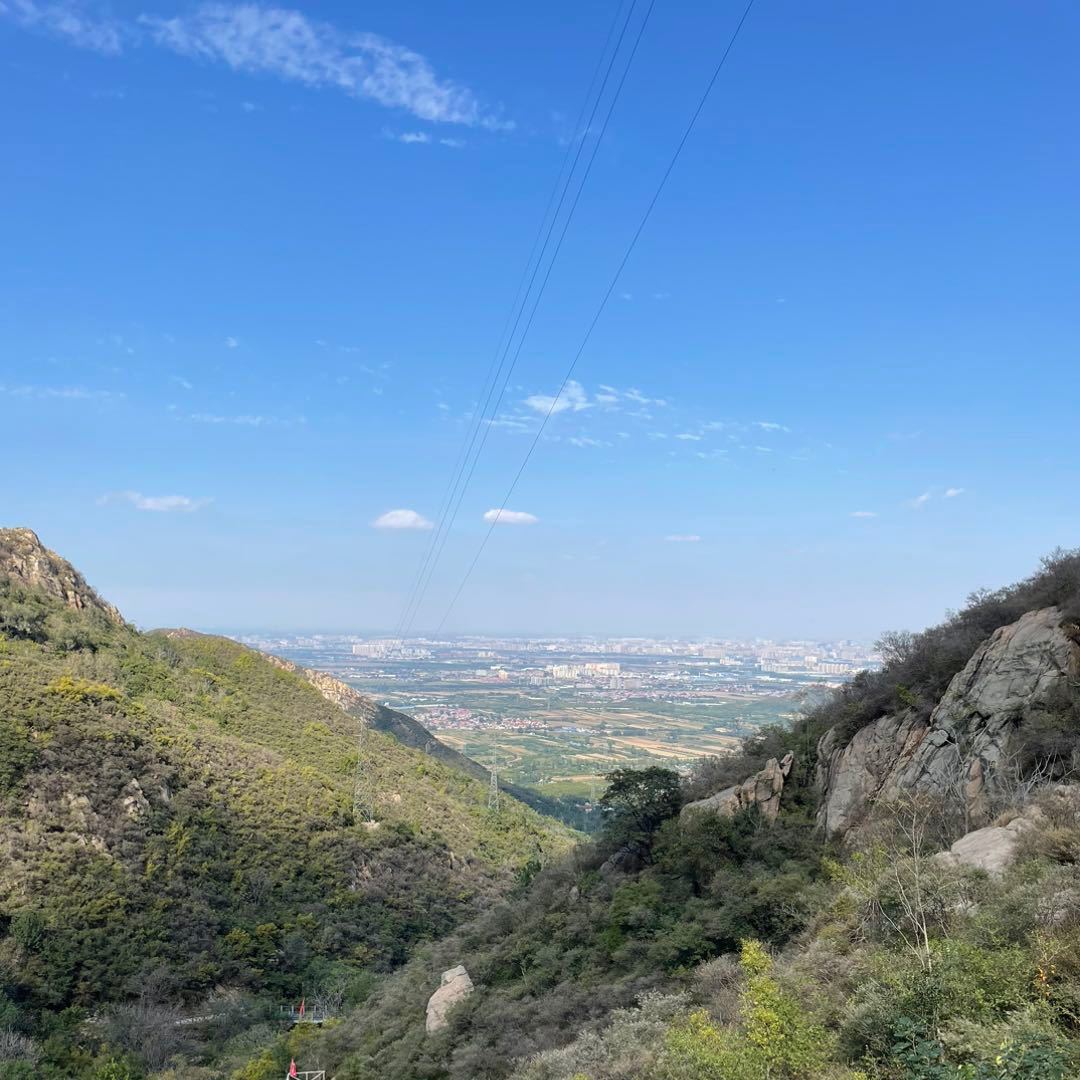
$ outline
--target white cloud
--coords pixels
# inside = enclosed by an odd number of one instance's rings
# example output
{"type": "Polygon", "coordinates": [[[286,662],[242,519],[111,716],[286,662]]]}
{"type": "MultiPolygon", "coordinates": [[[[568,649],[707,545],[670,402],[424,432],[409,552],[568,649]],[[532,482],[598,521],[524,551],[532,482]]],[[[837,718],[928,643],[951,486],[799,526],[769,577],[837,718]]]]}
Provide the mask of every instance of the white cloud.
{"type": "Polygon", "coordinates": [[[701,536],[696,534],[671,534],[664,537],[666,542],[677,543],[696,543],[701,541],[701,536]]]}
{"type": "Polygon", "coordinates": [[[280,426],[293,426],[306,424],[306,417],[301,416],[291,419],[287,419],[273,416],[254,414],[224,415],[205,413],[196,413],[188,415],[187,419],[192,422],[219,425],[233,425],[249,427],[280,426]]]}
{"type": "Polygon", "coordinates": [[[259,107],[257,104],[249,101],[243,101],[240,106],[242,110],[247,113],[258,111],[259,107]]]}
{"type": "Polygon", "coordinates": [[[174,375],[169,377],[169,382],[185,390],[189,390],[193,389],[193,384],[185,378],[177,375],[174,375]]]}
{"type": "Polygon", "coordinates": [[[404,530],[429,530],[433,528],[433,523],[414,510],[408,509],[394,509],[382,514],[372,522],[372,527],[381,529],[404,530]]]}
{"type": "Polygon", "coordinates": [[[641,405],[649,405],[664,406],[668,403],[663,399],[651,399],[647,397],[637,387],[632,387],[624,392],[623,396],[627,399],[641,405]]]}
{"type": "Polygon", "coordinates": [[[388,137],[404,144],[427,144],[431,142],[431,137],[427,133],[420,131],[414,132],[405,132],[398,134],[388,133],[388,137]]]}
{"type": "Polygon", "coordinates": [[[684,433],[677,433],[674,438],[685,441],[702,441],[702,435],[690,433],[682,432],[684,433]]]}
{"type": "Polygon", "coordinates": [[[909,504],[912,509],[921,509],[927,502],[931,500],[932,496],[932,492],[924,492],[910,501],[909,504]]]}
{"type": "Polygon", "coordinates": [[[459,149],[464,147],[467,145],[465,140],[457,138],[447,137],[439,139],[440,144],[448,148],[459,149]]]}
{"type": "Polygon", "coordinates": [[[613,444],[609,442],[585,436],[568,437],[566,441],[572,445],[583,448],[592,447],[609,447],[613,444]]]}
{"type": "Polygon", "coordinates": [[[782,424],[769,421],[756,421],[753,425],[764,431],[783,432],[789,432],[790,428],[782,424]]]}
{"type": "Polygon", "coordinates": [[[236,71],[270,75],[311,87],[326,87],[391,108],[400,108],[425,121],[476,126],[497,130],[514,126],[489,113],[470,89],[437,76],[424,56],[372,33],[350,33],[304,15],[299,11],[253,4],[206,3],[191,12],[168,19],[143,15],[139,21],[158,45],[189,58],[222,63],[236,71]]]}
{"type": "Polygon", "coordinates": [[[26,384],[11,386],[0,384],[0,393],[22,397],[87,401],[114,401],[124,399],[125,394],[121,392],[91,389],[79,386],[53,387],[26,384]]]}
{"type": "Polygon", "coordinates": [[[98,502],[103,504],[119,500],[127,501],[139,511],[164,513],[173,512],[191,513],[212,502],[210,498],[194,498],[182,495],[147,496],[135,491],[125,491],[101,497],[98,502]]]}
{"type": "Polygon", "coordinates": [[[483,520],[491,524],[510,525],[529,525],[536,524],[539,519],[531,513],[501,509],[490,509],[483,514],[483,520]]]}
{"type": "Polygon", "coordinates": [[[535,394],[526,398],[524,404],[535,411],[544,415],[555,414],[568,410],[581,411],[590,407],[588,396],[581,384],[574,380],[570,380],[556,398],[549,395],[535,394]]]}
{"type": "Polygon", "coordinates": [[[225,338],[224,343],[227,348],[234,349],[238,347],[239,343],[238,339],[230,335],[225,338]]]}
{"type": "Polygon", "coordinates": [[[878,516],[876,512],[866,511],[855,511],[850,514],[851,517],[865,519],[874,518],[878,516]]]}
{"type": "Polygon", "coordinates": [[[125,33],[123,26],[110,19],[87,16],[75,2],[39,2],[35,0],[0,0],[0,15],[27,29],[37,30],[67,39],[76,46],[105,54],[115,55],[122,51],[125,33]]]}
{"type": "Polygon", "coordinates": [[[959,496],[964,493],[965,489],[957,487],[949,488],[944,492],[944,498],[954,498],[959,496]]]}

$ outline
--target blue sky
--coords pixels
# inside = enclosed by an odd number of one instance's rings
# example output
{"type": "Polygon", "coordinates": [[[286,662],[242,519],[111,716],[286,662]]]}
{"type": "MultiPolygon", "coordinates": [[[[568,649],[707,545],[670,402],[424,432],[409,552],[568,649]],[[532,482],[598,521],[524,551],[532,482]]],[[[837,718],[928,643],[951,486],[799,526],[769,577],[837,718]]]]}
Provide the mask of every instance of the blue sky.
{"type": "MultiPolygon", "coordinates": [[[[392,629],[432,531],[374,525],[392,510],[391,524],[433,522],[610,23],[615,5],[397,2],[295,6],[0,0],[0,58],[9,92],[0,101],[5,168],[0,173],[0,415],[7,445],[0,487],[4,523],[30,525],[141,625],[392,629]]],[[[760,0],[508,508],[536,521],[499,525],[446,625],[449,630],[858,636],[935,620],[974,588],[1024,576],[1050,548],[1080,544],[1076,427],[1080,186],[1076,115],[1080,8],[1071,2],[881,4],[760,0]]],[[[743,5],[659,0],[418,620],[418,630],[436,625],[529,443],[743,5]]]]}

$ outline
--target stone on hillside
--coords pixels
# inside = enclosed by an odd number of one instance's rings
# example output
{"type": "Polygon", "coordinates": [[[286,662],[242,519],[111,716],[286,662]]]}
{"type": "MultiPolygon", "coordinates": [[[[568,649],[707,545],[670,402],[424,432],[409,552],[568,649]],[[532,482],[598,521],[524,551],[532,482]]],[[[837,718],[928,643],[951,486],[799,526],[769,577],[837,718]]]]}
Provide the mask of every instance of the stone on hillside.
{"type": "Polygon", "coordinates": [[[908,710],[882,717],[861,729],[845,746],[837,746],[834,732],[829,732],[820,742],[818,779],[824,794],[818,820],[829,834],[844,833],[863,818],[874,800],[891,801],[908,792],[962,799],[973,822],[989,821],[995,803],[1009,781],[1010,758],[1017,745],[1015,736],[1029,714],[1052,705],[1060,693],[1075,695],[1076,678],[1080,675],[1080,647],[1062,626],[1062,612],[1053,607],[1027,613],[1015,622],[996,631],[978,649],[952,681],[928,720],[921,720],[908,710]]]}
{"type": "Polygon", "coordinates": [[[690,803],[683,807],[680,816],[684,821],[698,814],[711,813],[723,816],[733,816],[743,810],[756,806],[765,820],[774,822],[779,812],[781,795],[785,781],[793,765],[794,756],[790,751],[780,760],[771,758],[760,771],[741,783],[727,788],[705,799],[690,803]]]}
{"type": "Polygon", "coordinates": [[[1023,834],[1036,828],[1044,816],[1034,806],[1004,826],[987,826],[968,833],[953,844],[950,849],[933,856],[934,861],[946,866],[961,866],[983,870],[993,877],[1000,877],[1016,858],[1019,842],[1023,834]]]}
{"type": "Polygon", "coordinates": [[[459,965],[442,973],[440,987],[434,992],[427,1003],[426,1018],[426,1030],[428,1034],[437,1032],[447,1026],[449,1010],[473,992],[474,986],[464,966],[459,965]]]}

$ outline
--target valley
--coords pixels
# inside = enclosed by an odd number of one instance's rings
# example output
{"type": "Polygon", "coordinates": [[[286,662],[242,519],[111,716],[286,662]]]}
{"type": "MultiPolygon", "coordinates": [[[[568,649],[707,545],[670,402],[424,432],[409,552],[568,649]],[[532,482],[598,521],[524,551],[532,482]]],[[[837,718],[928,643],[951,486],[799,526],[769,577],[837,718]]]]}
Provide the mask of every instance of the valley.
{"type": "Polygon", "coordinates": [[[684,771],[701,757],[732,752],[743,739],[767,725],[788,722],[851,676],[841,669],[857,661],[831,659],[842,650],[871,666],[877,662],[872,651],[841,643],[781,645],[652,642],[629,654],[620,643],[516,640],[435,643],[424,641],[393,643],[372,657],[378,646],[334,635],[271,637],[251,634],[241,641],[329,673],[389,707],[412,715],[446,744],[490,768],[496,756],[502,780],[536,789],[549,796],[593,800],[607,773],[618,768],[662,765],[684,771]],[[806,656],[822,656],[814,666],[831,668],[824,673],[810,669],[806,656]]]}

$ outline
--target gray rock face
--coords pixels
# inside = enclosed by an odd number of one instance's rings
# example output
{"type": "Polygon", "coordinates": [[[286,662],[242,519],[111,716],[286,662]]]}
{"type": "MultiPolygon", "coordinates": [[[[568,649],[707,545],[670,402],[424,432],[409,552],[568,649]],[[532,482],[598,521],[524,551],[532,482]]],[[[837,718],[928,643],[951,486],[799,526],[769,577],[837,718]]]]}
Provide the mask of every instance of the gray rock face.
{"type": "Polygon", "coordinates": [[[730,816],[756,805],[764,818],[770,822],[775,820],[779,812],[781,795],[785,781],[792,767],[794,756],[790,751],[779,762],[776,758],[769,759],[764,768],[740,784],[729,787],[705,799],[690,803],[683,807],[679,818],[684,821],[696,815],[707,813],[730,816]]]}
{"type": "Polygon", "coordinates": [[[955,842],[949,850],[939,853],[933,857],[934,861],[947,866],[962,866],[983,870],[994,877],[1000,877],[1016,858],[1019,841],[1023,834],[1037,828],[1044,815],[1035,807],[1030,807],[1023,814],[1004,826],[988,826],[968,833],[955,842]]]}
{"type": "Polygon", "coordinates": [[[440,987],[434,992],[427,1003],[426,1018],[426,1033],[431,1034],[435,1033],[447,1026],[449,1010],[473,992],[474,986],[464,966],[459,965],[442,973],[440,987]]]}
{"type": "Polygon", "coordinates": [[[1028,613],[990,636],[953,680],[927,722],[919,720],[908,711],[886,715],[860,730],[846,746],[837,746],[833,731],[820,741],[818,780],[824,795],[818,819],[829,834],[843,833],[862,820],[874,799],[892,800],[902,793],[919,792],[963,799],[973,821],[987,821],[992,815],[992,801],[1006,783],[1014,733],[1031,711],[1048,705],[1060,691],[1075,692],[1075,681],[1080,671],[1080,648],[1061,628],[1061,613],[1054,607],[1028,613]]]}
{"type": "Polygon", "coordinates": [[[42,590],[76,610],[97,610],[118,625],[123,625],[123,618],[114,606],[102,600],[87,583],[81,574],[66,560],[44,546],[32,530],[25,528],[0,528],[0,574],[8,575],[25,586],[42,590]]]}

